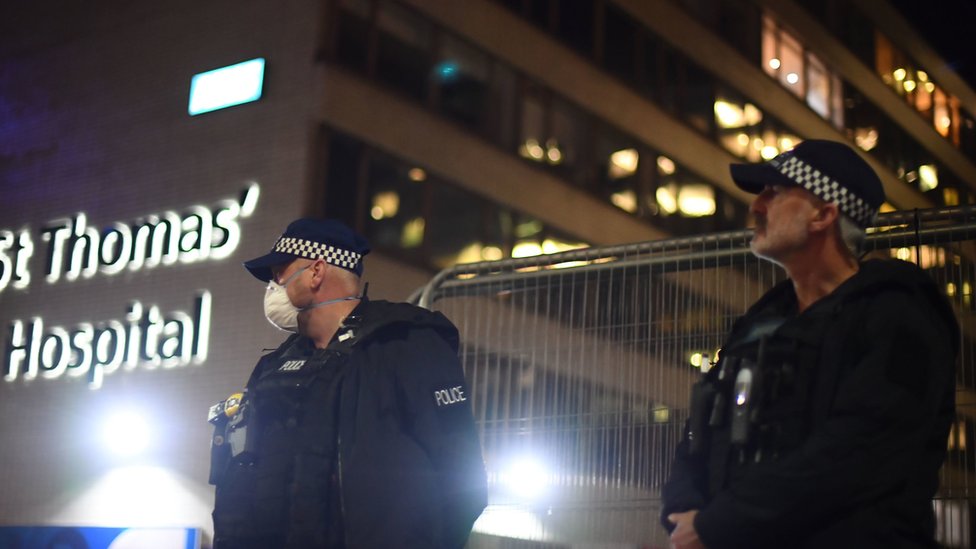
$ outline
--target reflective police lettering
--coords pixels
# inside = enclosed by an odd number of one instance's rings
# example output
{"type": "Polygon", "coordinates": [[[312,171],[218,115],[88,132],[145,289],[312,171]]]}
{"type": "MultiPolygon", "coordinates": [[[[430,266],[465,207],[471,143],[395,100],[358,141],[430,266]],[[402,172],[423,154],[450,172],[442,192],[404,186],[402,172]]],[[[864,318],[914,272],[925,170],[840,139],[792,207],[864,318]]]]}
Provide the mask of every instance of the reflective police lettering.
{"type": "Polygon", "coordinates": [[[306,361],[304,360],[289,360],[284,363],[278,370],[284,372],[289,371],[297,371],[301,369],[304,365],[306,361]]]}
{"type": "Polygon", "coordinates": [[[442,389],[434,391],[435,401],[438,407],[448,405],[455,404],[461,402],[466,401],[463,391],[463,386],[457,386],[449,389],[442,389]]]}

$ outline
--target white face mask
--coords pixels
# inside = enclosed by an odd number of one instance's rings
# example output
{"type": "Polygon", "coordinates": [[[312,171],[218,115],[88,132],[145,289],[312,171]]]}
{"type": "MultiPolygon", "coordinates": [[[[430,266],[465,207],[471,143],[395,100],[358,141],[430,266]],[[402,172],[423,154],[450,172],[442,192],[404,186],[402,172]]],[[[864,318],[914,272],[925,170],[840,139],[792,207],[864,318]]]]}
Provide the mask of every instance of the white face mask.
{"type": "Polygon", "coordinates": [[[269,281],[264,300],[264,312],[270,323],[281,330],[296,333],[298,329],[298,316],[300,312],[335,303],[345,301],[362,299],[360,295],[342,297],[317,303],[304,308],[299,308],[293,305],[286,292],[286,286],[302,272],[309,267],[306,266],[292,274],[283,284],[279,284],[273,280],[269,281]]]}
{"type": "Polygon", "coordinates": [[[279,284],[273,280],[269,281],[264,300],[264,312],[270,323],[281,330],[296,333],[298,326],[298,315],[300,310],[291,303],[286,291],[286,286],[308,267],[306,266],[293,273],[283,284],[279,284]]]}

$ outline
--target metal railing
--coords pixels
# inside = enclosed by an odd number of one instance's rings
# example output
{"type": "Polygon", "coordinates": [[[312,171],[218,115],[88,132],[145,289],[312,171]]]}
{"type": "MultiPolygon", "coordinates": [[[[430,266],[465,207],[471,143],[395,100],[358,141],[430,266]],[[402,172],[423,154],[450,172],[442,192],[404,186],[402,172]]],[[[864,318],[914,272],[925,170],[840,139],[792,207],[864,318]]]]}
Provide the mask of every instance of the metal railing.
{"type": "MultiPolygon", "coordinates": [[[[687,414],[689,392],[703,361],[713,360],[733,321],[784,274],[778,267],[753,257],[748,249],[749,230],[615,246],[524,258],[460,265],[441,272],[413,297],[422,305],[440,310],[456,323],[461,333],[463,360],[490,478],[490,504],[475,530],[498,538],[495,547],[557,546],[571,544],[630,547],[667,546],[667,536],[658,523],[659,495],[687,414]]],[[[882,214],[868,235],[869,256],[895,257],[917,263],[929,273],[953,303],[964,334],[958,372],[957,421],[948,442],[949,452],[936,505],[940,540],[948,546],[969,547],[973,502],[976,497],[976,432],[976,327],[973,288],[976,283],[976,208],[972,206],[882,214]]]]}

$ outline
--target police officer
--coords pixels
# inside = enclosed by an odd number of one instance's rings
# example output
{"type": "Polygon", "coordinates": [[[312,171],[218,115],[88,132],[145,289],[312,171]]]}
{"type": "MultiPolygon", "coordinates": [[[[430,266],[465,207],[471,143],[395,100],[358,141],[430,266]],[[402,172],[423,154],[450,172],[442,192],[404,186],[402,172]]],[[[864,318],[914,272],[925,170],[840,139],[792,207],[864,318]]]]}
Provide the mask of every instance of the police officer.
{"type": "Polygon", "coordinates": [[[486,478],[466,384],[458,358],[458,331],[443,315],[405,304],[369,300],[359,291],[364,257],[370,250],[365,239],[337,221],[302,218],[290,224],[268,254],[244,263],[250,274],[267,284],[264,308],[269,322],[292,334],[277,349],[259,359],[244,391],[210,409],[215,432],[212,444],[211,482],[217,486],[214,513],[215,549],[260,548],[457,548],[464,545],[473,523],[486,505],[486,478]]]}
{"type": "Polygon", "coordinates": [[[751,248],[755,255],[781,265],[789,278],[769,291],[735,323],[715,365],[692,390],[691,417],[662,494],[662,523],[671,530],[672,545],[677,548],[788,547],[935,547],[932,505],[954,410],[954,362],[961,336],[951,308],[930,279],[916,266],[895,260],[858,261],[860,244],[884,197],[881,182],[871,168],[848,145],[810,139],[764,164],[732,165],[731,174],[739,188],[758,195],[750,208],[756,222],[751,248]]]}

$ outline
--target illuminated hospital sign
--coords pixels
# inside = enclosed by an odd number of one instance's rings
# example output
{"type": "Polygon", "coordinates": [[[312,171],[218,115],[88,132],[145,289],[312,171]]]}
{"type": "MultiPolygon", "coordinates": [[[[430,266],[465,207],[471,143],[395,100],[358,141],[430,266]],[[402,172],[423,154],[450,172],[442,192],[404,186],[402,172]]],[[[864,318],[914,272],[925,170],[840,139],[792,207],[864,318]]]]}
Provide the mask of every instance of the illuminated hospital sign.
{"type": "Polygon", "coordinates": [[[261,98],[264,79],[265,59],[258,58],[194,75],[191,80],[190,94],[188,111],[191,116],[255,101],[261,98]]]}
{"type": "MultiPolygon", "coordinates": [[[[250,217],[259,197],[259,185],[251,184],[237,200],[222,200],[210,207],[194,205],[179,213],[171,211],[147,215],[130,222],[114,222],[99,229],[89,223],[85,213],[50,221],[34,233],[28,227],[19,231],[0,230],[0,293],[27,289],[33,281],[29,267],[35,256],[43,265],[45,282],[49,284],[100,275],[110,276],[126,270],[133,271],[169,265],[227,258],[236,248],[241,238],[239,219],[250,217]]],[[[120,308],[120,318],[82,321],[71,327],[47,325],[42,317],[10,321],[2,356],[5,380],[70,377],[85,377],[93,390],[101,386],[104,376],[120,369],[171,367],[203,362],[207,357],[212,299],[210,291],[202,290],[194,294],[189,312],[181,310],[164,313],[156,306],[135,300],[120,308]]]]}

